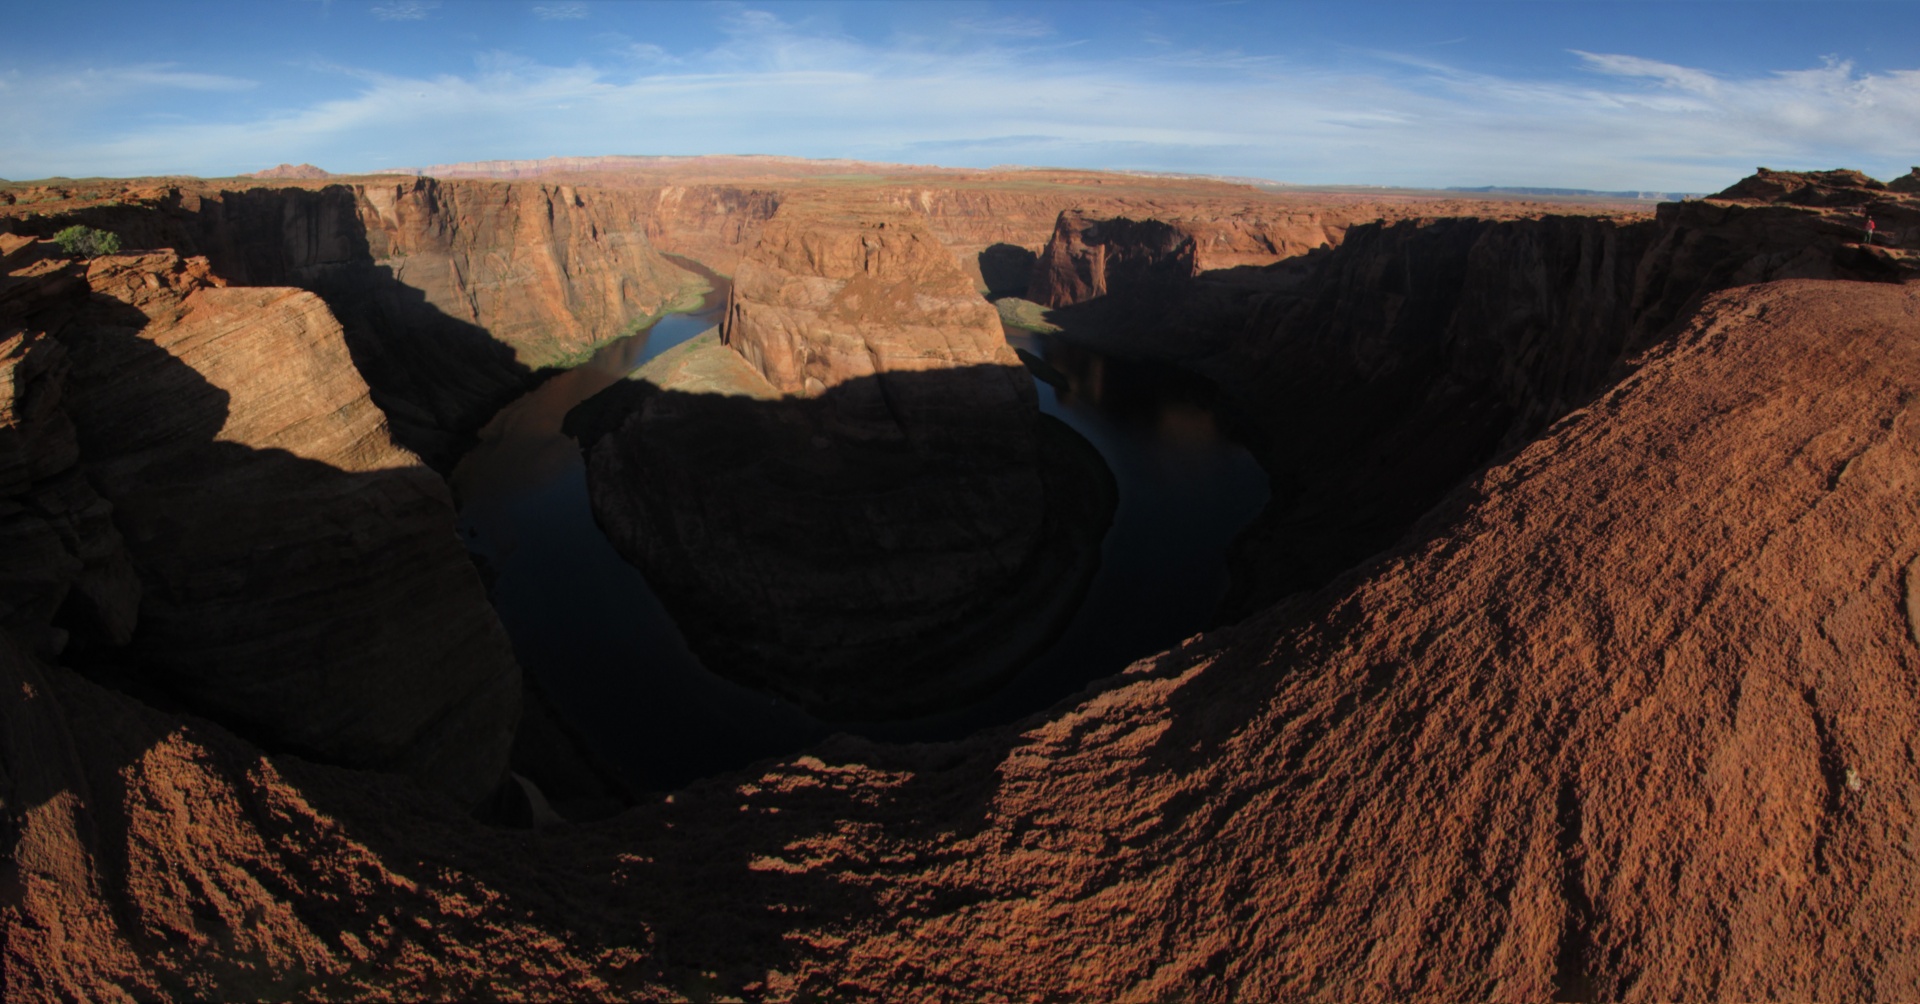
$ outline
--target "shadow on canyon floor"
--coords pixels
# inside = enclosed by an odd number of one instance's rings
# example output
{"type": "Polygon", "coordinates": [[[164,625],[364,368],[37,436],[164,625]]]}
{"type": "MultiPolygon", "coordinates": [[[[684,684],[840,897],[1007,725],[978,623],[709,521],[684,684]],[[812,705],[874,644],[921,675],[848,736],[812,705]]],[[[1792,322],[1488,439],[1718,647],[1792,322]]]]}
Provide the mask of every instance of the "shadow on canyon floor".
{"type": "Polygon", "coordinates": [[[715,361],[713,384],[697,391],[663,390],[643,380],[623,381],[575,409],[565,426],[591,453],[589,481],[597,519],[615,545],[643,568],[702,660],[719,673],[778,692],[834,722],[876,722],[955,711],[985,696],[1059,634],[1091,581],[1115,502],[1115,487],[1102,459],[1078,434],[1032,408],[983,405],[1032,399],[1030,379],[1022,368],[992,365],[893,373],[842,382],[815,399],[769,398],[724,387],[734,377],[749,391],[757,375],[733,352],[717,345],[699,350],[715,361]]]}

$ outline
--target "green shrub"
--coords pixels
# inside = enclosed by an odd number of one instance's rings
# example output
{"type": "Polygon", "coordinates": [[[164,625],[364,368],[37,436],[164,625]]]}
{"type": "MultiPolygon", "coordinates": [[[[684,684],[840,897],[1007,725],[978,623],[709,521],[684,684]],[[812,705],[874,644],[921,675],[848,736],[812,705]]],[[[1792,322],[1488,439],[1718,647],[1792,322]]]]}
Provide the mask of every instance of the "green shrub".
{"type": "Polygon", "coordinates": [[[53,239],[66,254],[89,258],[117,252],[121,249],[121,242],[117,234],[81,225],[74,225],[55,233],[53,239]]]}

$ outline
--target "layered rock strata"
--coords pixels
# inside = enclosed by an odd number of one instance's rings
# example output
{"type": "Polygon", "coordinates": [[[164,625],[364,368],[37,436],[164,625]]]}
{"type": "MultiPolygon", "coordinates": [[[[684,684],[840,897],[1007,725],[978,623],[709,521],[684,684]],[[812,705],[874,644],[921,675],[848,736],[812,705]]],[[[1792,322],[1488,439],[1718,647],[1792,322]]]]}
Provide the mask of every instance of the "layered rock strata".
{"type": "Polygon", "coordinates": [[[1103,464],[1080,438],[1039,415],[1030,379],[1004,340],[996,316],[943,247],[908,213],[844,215],[786,205],[736,272],[718,347],[744,363],[746,394],[708,394],[676,381],[628,383],[589,409],[590,483],[597,518],[619,548],[647,572],[709,668],[782,694],[829,718],[886,718],[952,704],[1009,672],[1063,621],[1092,570],[1113,502],[1103,464]]]}
{"type": "Polygon", "coordinates": [[[39,569],[38,579],[9,575],[17,634],[43,639],[37,648],[210,716],[274,746],[334,762],[404,772],[465,804],[476,802],[501,781],[518,713],[519,669],[453,529],[453,510],[445,486],[416,456],[392,444],[387,424],[352,365],[342,329],[318,296],[294,289],[225,287],[203,260],[158,252],[14,271],[13,282],[57,282],[66,293],[46,296],[12,319],[10,435],[29,463],[9,489],[9,536],[32,545],[33,561],[10,549],[3,561],[39,569]]]}
{"type": "Polygon", "coordinates": [[[704,290],[705,282],[655,251],[645,235],[656,207],[638,193],[585,190],[569,186],[407,178],[242,189],[179,185],[130,192],[109,204],[73,208],[54,202],[55,215],[30,218],[16,212],[13,226],[44,237],[74,221],[112,229],[130,247],[163,247],[208,257],[215,273],[233,285],[295,286],[318,293],[342,324],[357,367],[402,443],[444,469],[499,406],[525,390],[536,371],[577,361],[586,351],[704,290]]]}

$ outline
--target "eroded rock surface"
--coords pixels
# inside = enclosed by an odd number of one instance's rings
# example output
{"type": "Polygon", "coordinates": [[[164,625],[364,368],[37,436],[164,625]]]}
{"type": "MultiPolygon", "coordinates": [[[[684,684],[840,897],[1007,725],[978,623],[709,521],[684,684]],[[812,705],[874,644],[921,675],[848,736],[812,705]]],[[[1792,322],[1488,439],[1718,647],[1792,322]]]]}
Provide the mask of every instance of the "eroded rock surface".
{"type": "MultiPolygon", "coordinates": [[[[1908,848],[1920,823],[1920,767],[1906,738],[1920,709],[1911,573],[1920,558],[1920,295],[1906,278],[1904,188],[1815,175],[1662,210],[1660,220],[1429,221],[1357,230],[1306,278],[1266,291],[1235,355],[1242,378],[1377,375],[1419,399],[1357,434],[1361,460],[1417,459],[1410,420],[1453,421],[1494,463],[1457,454],[1466,481],[1408,466],[1437,493],[1375,556],[1018,724],[955,743],[887,746],[842,739],[744,773],[707,780],[597,825],[492,831],[404,780],[268,754],[214,722],[108,690],[53,661],[113,647],[107,621],[78,619],[75,602],[121,547],[140,574],[140,646],[149,603],[231,602],[234,570],[156,580],[143,555],[151,534],[104,532],[97,506],[172,505],[122,525],[204,535],[182,486],[236,476],[228,458],[262,452],[283,472],[338,454],[374,476],[384,454],[331,361],[309,373],[318,412],[222,383],[242,367],[284,377],[328,340],[310,298],[292,290],[224,290],[191,258],[135,254],[79,267],[1,236],[0,533],[56,542],[43,562],[0,561],[0,846],[0,971],[8,998],[526,997],[844,997],[1170,999],[1566,998],[1907,999],[1920,995],[1920,952],[1909,928],[1920,875],[1908,848]],[[115,468],[143,452],[162,479],[113,494],[115,468]],[[98,492],[57,509],[43,489],[77,479],[98,492]],[[1870,211],[1892,232],[1868,247],[1857,224],[1870,211]],[[92,472],[95,431],[119,450],[92,472]],[[109,364],[140,379],[89,384],[109,364]],[[269,331],[226,323],[238,308],[269,331]]],[[[670,435],[710,427],[713,471],[797,493],[811,469],[771,463],[754,439],[859,433],[867,444],[914,442],[832,412],[834,385],[804,397],[820,311],[798,310],[826,276],[789,268],[771,284],[801,396],[787,398],[728,346],[719,367],[676,361],[699,389],[637,388],[594,456],[650,420],[670,435]],[[799,402],[794,411],[720,410],[727,393],[799,402]]],[[[327,522],[361,504],[346,486],[285,515],[336,528],[318,554],[348,553],[368,526],[327,522]]],[[[256,518],[207,493],[193,501],[244,532],[256,518]]],[[[378,595],[387,618],[419,598],[378,595]]],[[[307,490],[277,475],[246,487],[307,490]]]]}
{"type": "Polygon", "coordinates": [[[108,505],[84,474],[75,429],[63,404],[71,363],[66,348],[34,321],[37,313],[85,294],[85,281],[79,267],[30,238],[0,235],[0,478],[0,626],[12,631],[29,649],[51,657],[66,648],[72,628],[92,632],[114,645],[131,638],[141,592],[108,505]]]}

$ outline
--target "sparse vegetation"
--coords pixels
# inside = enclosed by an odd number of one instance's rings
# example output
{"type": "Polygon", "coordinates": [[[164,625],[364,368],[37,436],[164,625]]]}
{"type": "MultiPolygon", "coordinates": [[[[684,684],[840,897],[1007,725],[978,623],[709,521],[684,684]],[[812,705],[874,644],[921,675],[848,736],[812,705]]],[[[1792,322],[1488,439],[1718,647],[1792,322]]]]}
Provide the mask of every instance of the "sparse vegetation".
{"type": "Polygon", "coordinates": [[[66,254],[88,258],[117,252],[122,248],[120,239],[117,234],[81,225],[74,225],[55,233],[53,239],[66,254]]]}
{"type": "Polygon", "coordinates": [[[1047,334],[1058,332],[1061,328],[1046,319],[1048,308],[1034,302],[1014,297],[1003,297],[993,302],[1002,320],[1006,325],[1034,333],[1047,334]]]}

